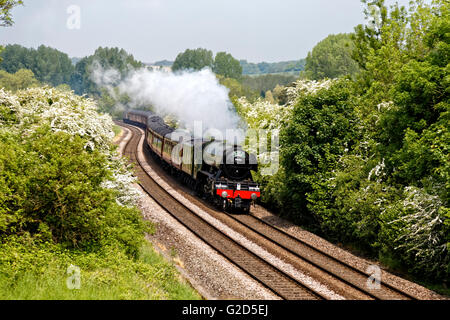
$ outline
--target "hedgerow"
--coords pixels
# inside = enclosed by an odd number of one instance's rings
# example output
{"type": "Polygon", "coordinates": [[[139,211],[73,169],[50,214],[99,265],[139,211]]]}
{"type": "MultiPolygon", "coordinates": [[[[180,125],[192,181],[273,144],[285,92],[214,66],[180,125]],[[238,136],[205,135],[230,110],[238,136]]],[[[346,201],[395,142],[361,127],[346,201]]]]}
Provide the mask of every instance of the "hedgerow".
{"type": "Polygon", "coordinates": [[[413,3],[410,12],[394,5],[389,11],[380,0],[370,4],[380,7],[385,13],[377,30],[367,26],[357,26],[354,38],[356,46],[354,57],[361,67],[361,72],[356,80],[342,79],[314,82],[305,80],[285,89],[288,100],[282,106],[260,101],[251,104],[242,99],[238,110],[252,128],[280,128],[281,163],[279,172],[270,177],[256,176],[262,187],[264,203],[290,218],[336,242],[345,243],[413,275],[419,279],[439,284],[446,283],[450,277],[450,225],[449,192],[450,188],[449,133],[450,113],[448,68],[449,64],[449,2],[437,0],[428,5],[421,2],[413,3]]]}
{"type": "Polygon", "coordinates": [[[99,115],[95,110],[95,104],[90,100],[79,97],[69,92],[63,92],[49,88],[37,88],[18,92],[17,97],[0,90],[0,100],[3,107],[2,119],[6,119],[8,114],[15,114],[15,121],[4,124],[0,134],[0,148],[4,151],[0,156],[0,179],[1,183],[0,202],[1,221],[0,226],[1,235],[28,234],[75,247],[86,247],[113,239],[124,246],[129,253],[136,253],[142,243],[145,226],[137,210],[132,207],[134,193],[130,189],[131,178],[111,144],[112,120],[106,116],[99,115]]]}
{"type": "Polygon", "coordinates": [[[135,178],[111,141],[114,136],[112,119],[108,116],[98,114],[94,101],[69,92],[46,87],[19,91],[13,94],[0,88],[0,299],[149,299],[198,298],[189,287],[178,279],[175,270],[150,248],[145,239],[145,234],[153,230],[153,226],[144,221],[136,205],[140,194],[131,187],[135,178]],[[72,264],[82,269],[82,290],[69,290],[66,286],[66,268],[72,264]]]}

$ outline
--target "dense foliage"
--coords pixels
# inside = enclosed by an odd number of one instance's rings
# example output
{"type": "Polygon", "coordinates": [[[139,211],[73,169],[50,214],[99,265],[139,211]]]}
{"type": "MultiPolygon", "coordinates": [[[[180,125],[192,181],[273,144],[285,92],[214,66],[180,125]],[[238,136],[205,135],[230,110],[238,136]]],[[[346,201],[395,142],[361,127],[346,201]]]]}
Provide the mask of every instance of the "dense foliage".
{"type": "Polygon", "coordinates": [[[178,54],[172,66],[172,71],[185,70],[200,70],[206,67],[213,68],[214,60],[212,51],[205,49],[199,48],[197,49],[188,49],[183,52],[178,54]]]}
{"type": "MultiPolygon", "coordinates": [[[[116,83],[115,84],[119,83],[128,73],[131,70],[139,68],[143,66],[142,63],[134,59],[133,55],[129,54],[124,49],[115,48],[99,47],[92,56],[82,58],[76,65],[75,70],[70,80],[70,84],[75,93],[80,94],[90,94],[98,97],[102,95],[102,91],[98,84],[102,82],[102,77],[108,76],[113,77],[116,83]],[[114,73],[108,74],[108,70],[113,70],[114,73]]],[[[111,83],[110,78],[107,82],[111,83]]]]}
{"type": "Polygon", "coordinates": [[[240,79],[242,75],[242,68],[238,60],[235,59],[231,54],[224,52],[218,52],[215,57],[213,67],[213,71],[218,75],[225,76],[223,77],[235,79],[240,79]]]}
{"type": "Polygon", "coordinates": [[[353,38],[354,48],[353,57],[361,70],[356,78],[346,78],[325,82],[314,90],[296,90],[300,83],[313,88],[313,82],[300,82],[285,89],[284,105],[278,106],[260,100],[247,106],[244,100],[239,110],[251,127],[281,128],[281,169],[272,177],[257,176],[263,187],[263,195],[266,205],[276,207],[283,214],[335,241],[346,243],[375,257],[393,267],[408,271],[417,278],[435,283],[447,283],[450,275],[450,220],[449,199],[450,163],[448,154],[450,137],[448,74],[450,50],[450,4],[446,1],[434,1],[429,5],[417,0],[408,10],[397,5],[387,8],[382,0],[367,3],[366,13],[369,24],[356,27],[353,38]],[[266,110],[255,116],[252,110],[266,110]]]}
{"type": "Polygon", "coordinates": [[[76,96],[71,93],[57,90],[36,88],[18,92],[17,97],[0,90],[0,120],[2,127],[0,134],[0,147],[5,151],[0,158],[0,186],[0,238],[16,235],[27,235],[74,247],[87,247],[107,241],[120,242],[128,253],[138,252],[143,240],[144,225],[138,211],[129,206],[133,204],[131,195],[135,194],[129,187],[124,189],[122,185],[131,181],[128,173],[124,171],[123,164],[110,146],[112,124],[110,118],[98,115],[92,102],[76,96]],[[120,203],[119,199],[129,199],[120,203]]]}
{"type": "Polygon", "coordinates": [[[9,73],[15,73],[21,69],[28,69],[32,71],[38,81],[54,86],[69,82],[71,78],[74,68],[70,59],[66,54],[55,49],[42,45],[37,48],[39,49],[27,48],[17,45],[7,45],[1,55],[3,60],[0,64],[0,69],[7,71],[9,73]]]}
{"type": "Polygon", "coordinates": [[[32,71],[25,69],[20,69],[16,73],[12,74],[0,69],[0,87],[14,92],[18,90],[38,86],[40,82],[36,80],[32,71]]]}
{"type": "Polygon", "coordinates": [[[109,116],[98,115],[94,101],[74,95],[71,91],[46,87],[19,91],[15,94],[0,90],[0,159],[0,299],[190,299],[199,297],[186,284],[180,282],[174,268],[155,253],[143,236],[152,230],[135,206],[140,194],[130,185],[135,181],[128,167],[111,144],[113,124],[109,116]],[[66,286],[66,268],[75,263],[82,271],[82,285],[80,290],[69,290],[66,286]]]}
{"type": "Polygon", "coordinates": [[[354,47],[350,34],[339,34],[335,35],[330,35],[315,46],[312,51],[307,54],[305,69],[302,75],[310,79],[336,78],[347,75],[354,76],[359,72],[359,67],[356,61],[352,60],[352,54],[354,47]]]}

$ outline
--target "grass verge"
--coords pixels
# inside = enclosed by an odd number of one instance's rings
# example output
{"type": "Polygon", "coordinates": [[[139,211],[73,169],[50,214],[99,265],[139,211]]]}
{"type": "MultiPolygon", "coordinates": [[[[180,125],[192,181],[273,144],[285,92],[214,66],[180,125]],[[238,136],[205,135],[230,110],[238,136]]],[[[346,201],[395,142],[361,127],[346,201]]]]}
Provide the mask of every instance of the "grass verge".
{"type": "Polygon", "coordinates": [[[187,283],[183,280],[174,267],[152,248],[151,244],[147,242],[142,246],[137,259],[130,259],[122,250],[112,247],[102,248],[96,252],[77,251],[64,249],[55,244],[47,243],[38,244],[17,238],[12,238],[0,243],[0,300],[32,300],[36,299],[53,300],[71,300],[75,299],[88,300],[122,299],[131,300],[145,299],[156,300],[192,300],[201,299],[200,295],[187,283]],[[74,274],[68,274],[67,270],[70,265],[74,265],[80,268],[80,289],[69,289],[67,282],[73,278],[74,274]]]}

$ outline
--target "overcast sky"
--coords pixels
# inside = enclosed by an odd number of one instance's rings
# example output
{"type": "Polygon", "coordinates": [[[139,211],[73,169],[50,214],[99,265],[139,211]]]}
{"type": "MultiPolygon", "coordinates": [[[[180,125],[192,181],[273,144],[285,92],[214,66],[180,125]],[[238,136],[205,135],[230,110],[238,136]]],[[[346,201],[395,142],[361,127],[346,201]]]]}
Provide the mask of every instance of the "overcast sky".
{"type": "MultiPolygon", "coordinates": [[[[174,60],[178,53],[188,48],[204,47],[214,52],[227,51],[239,59],[246,59],[250,62],[296,60],[305,57],[318,41],[333,33],[351,32],[356,25],[364,22],[363,7],[359,0],[24,0],[25,5],[13,9],[14,27],[0,28],[0,44],[16,43],[29,47],[36,47],[42,44],[56,48],[67,53],[72,57],[81,57],[92,54],[98,46],[121,47],[131,53],[139,60],[146,62],[152,62],[165,59],[174,60]],[[74,6],[80,9],[80,28],[77,27],[76,11],[70,11],[74,6]]],[[[409,0],[399,0],[400,4],[406,5],[409,0]]],[[[389,5],[395,0],[386,0],[389,5]]]]}

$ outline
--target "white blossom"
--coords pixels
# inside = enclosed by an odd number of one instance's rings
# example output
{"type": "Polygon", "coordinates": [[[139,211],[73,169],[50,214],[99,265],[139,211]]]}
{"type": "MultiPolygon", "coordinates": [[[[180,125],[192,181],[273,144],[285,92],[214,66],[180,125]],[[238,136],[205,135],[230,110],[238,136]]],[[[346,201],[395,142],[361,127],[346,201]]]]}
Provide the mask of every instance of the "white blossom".
{"type": "MultiPolygon", "coordinates": [[[[124,161],[112,147],[111,141],[114,137],[112,118],[108,115],[99,114],[94,100],[76,95],[72,92],[65,92],[50,87],[32,88],[13,94],[0,88],[0,108],[7,108],[16,116],[18,123],[7,129],[27,134],[32,132],[38,127],[44,124],[48,124],[54,132],[63,132],[73,135],[77,135],[87,140],[84,148],[92,150],[96,149],[108,156],[108,161],[105,165],[112,171],[112,178],[103,182],[101,186],[117,191],[117,202],[123,206],[136,204],[140,194],[131,186],[136,180],[124,161]]],[[[0,125],[3,124],[0,116],[0,125]]]]}
{"type": "Polygon", "coordinates": [[[118,193],[116,200],[119,205],[126,206],[132,206],[137,204],[142,195],[137,189],[133,188],[132,184],[136,182],[136,177],[132,173],[130,166],[126,164],[124,160],[118,154],[111,159],[112,164],[114,164],[114,167],[110,167],[113,173],[112,179],[104,181],[101,187],[116,190],[118,193]]]}
{"type": "Polygon", "coordinates": [[[298,98],[302,95],[309,95],[317,93],[320,89],[327,89],[337,80],[333,79],[326,79],[318,81],[314,80],[305,80],[299,79],[292,85],[288,87],[286,92],[288,99],[287,105],[293,105],[297,102],[298,98]]]}
{"type": "Polygon", "coordinates": [[[442,200],[436,195],[432,195],[428,193],[423,189],[411,186],[405,188],[405,192],[406,196],[402,203],[408,214],[390,223],[401,222],[404,226],[401,230],[401,235],[396,240],[398,245],[395,249],[406,249],[406,252],[414,254],[417,263],[421,265],[427,264],[430,269],[442,268],[441,264],[445,264],[443,260],[447,251],[447,247],[445,239],[445,235],[442,230],[445,218],[440,213],[440,209],[443,205],[442,200]]]}
{"type": "Polygon", "coordinates": [[[394,104],[392,101],[387,101],[389,102],[381,102],[381,103],[377,105],[378,112],[383,112],[384,110],[388,110],[392,109],[392,108],[394,104]]]}
{"type": "MultiPolygon", "coordinates": [[[[327,80],[318,81],[300,80],[295,82],[290,86],[286,88],[287,100],[286,104],[282,105],[276,104],[260,98],[251,104],[245,97],[241,97],[238,101],[239,105],[239,113],[246,122],[249,128],[254,129],[263,129],[268,131],[279,130],[285,126],[287,122],[292,116],[295,103],[303,96],[316,94],[319,90],[329,88],[335,80],[327,80]]],[[[273,160],[278,158],[277,152],[267,151],[258,153],[258,161],[261,163],[272,163],[273,160]]],[[[249,152],[256,154],[257,148],[247,145],[245,149],[249,152]]]]}
{"type": "Polygon", "coordinates": [[[382,162],[378,163],[369,173],[368,177],[368,181],[371,181],[372,176],[374,176],[378,179],[376,179],[377,182],[381,182],[383,177],[386,176],[385,167],[385,160],[383,157],[382,162]]]}
{"type": "Polygon", "coordinates": [[[71,92],[63,92],[53,88],[46,87],[42,88],[32,88],[25,90],[19,91],[14,95],[10,94],[0,89],[0,100],[3,105],[7,100],[6,96],[9,96],[8,106],[17,116],[19,120],[19,126],[27,131],[33,131],[34,128],[45,123],[49,124],[55,132],[62,131],[74,135],[78,135],[88,140],[85,147],[105,150],[109,148],[109,144],[114,135],[112,130],[114,123],[109,115],[100,115],[97,111],[97,107],[95,103],[92,99],[81,97],[76,95],[71,92]]]}

